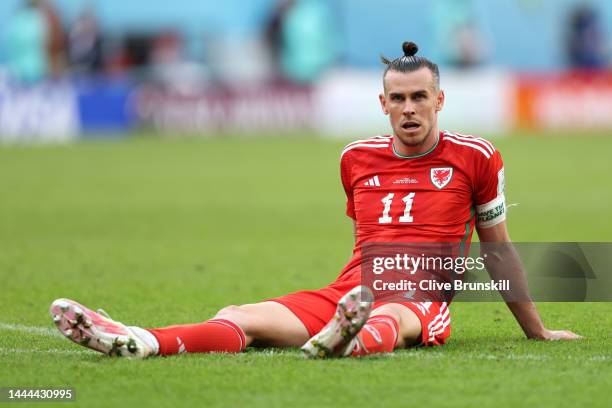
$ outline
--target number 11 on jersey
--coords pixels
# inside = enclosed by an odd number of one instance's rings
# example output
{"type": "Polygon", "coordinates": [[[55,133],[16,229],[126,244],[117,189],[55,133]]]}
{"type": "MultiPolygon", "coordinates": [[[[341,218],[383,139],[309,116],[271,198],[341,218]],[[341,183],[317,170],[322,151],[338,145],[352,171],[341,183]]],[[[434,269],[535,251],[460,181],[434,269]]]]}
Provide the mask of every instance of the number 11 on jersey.
{"type": "MultiPolygon", "coordinates": [[[[405,203],[404,214],[399,218],[399,222],[405,223],[409,223],[413,222],[413,218],[410,214],[412,207],[415,195],[415,193],[410,193],[401,199],[405,203]]],[[[395,194],[394,193],[390,193],[381,200],[384,205],[383,212],[381,217],[379,217],[379,223],[390,223],[394,220],[389,215],[393,199],[395,194]]]]}

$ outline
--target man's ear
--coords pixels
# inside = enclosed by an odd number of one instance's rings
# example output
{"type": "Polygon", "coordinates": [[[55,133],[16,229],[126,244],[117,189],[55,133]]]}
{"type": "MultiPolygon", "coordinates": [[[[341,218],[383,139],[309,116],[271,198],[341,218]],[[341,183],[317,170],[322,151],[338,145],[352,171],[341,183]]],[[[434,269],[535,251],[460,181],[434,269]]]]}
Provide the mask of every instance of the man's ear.
{"type": "Polygon", "coordinates": [[[385,115],[388,115],[389,113],[389,112],[386,106],[386,99],[384,94],[379,94],[379,99],[381,106],[382,109],[385,115]]]}
{"type": "Polygon", "coordinates": [[[444,105],[445,97],[444,91],[442,90],[441,89],[438,93],[436,104],[436,112],[437,112],[441,111],[444,105]]]}

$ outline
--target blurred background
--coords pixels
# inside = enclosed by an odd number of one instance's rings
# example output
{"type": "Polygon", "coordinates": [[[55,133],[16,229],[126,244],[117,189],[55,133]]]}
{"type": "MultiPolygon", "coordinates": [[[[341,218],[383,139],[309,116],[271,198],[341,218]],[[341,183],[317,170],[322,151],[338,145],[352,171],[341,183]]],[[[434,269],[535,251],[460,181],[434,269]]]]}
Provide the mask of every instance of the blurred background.
{"type": "Polygon", "coordinates": [[[612,3],[606,0],[231,0],[217,2],[129,0],[3,0],[0,5],[0,141],[67,140],[83,137],[128,136],[137,130],[164,135],[282,134],[295,131],[356,138],[389,131],[376,97],[381,87],[380,54],[393,58],[400,56],[402,40],[416,41],[422,54],[440,64],[448,102],[441,118],[441,128],[492,135],[521,131],[612,130],[612,3]]]}

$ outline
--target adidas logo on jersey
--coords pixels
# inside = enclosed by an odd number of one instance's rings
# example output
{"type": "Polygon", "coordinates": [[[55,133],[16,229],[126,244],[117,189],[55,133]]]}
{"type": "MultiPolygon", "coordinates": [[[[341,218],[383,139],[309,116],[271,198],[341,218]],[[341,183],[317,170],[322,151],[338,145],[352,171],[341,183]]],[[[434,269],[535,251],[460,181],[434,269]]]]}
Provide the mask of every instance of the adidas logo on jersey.
{"type": "Polygon", "coordinates": [[[380,182],[378,176],[374,176],[374,177],[369,179],[368,181],[364,183],[365,186],[369,186],[371,187],[376,186],[380,186],[380,182]]]}

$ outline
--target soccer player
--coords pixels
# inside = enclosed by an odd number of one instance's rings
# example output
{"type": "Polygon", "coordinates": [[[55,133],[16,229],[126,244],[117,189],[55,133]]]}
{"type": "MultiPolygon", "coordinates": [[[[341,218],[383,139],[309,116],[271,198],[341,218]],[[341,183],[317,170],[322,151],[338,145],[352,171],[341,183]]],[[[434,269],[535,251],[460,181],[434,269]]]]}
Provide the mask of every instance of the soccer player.
{"type": "MultiPolygon", "coordinates": [[[[383,92],[379,97],[383,112],[389,116],[393,134],[356,141],[347,145],[341,153],[341,178],[347,198],[347,215],[353,220],[355,240],[353,256],[335,281],[322,289],[302,291],[257,303],[223,308],[211,319],[204,322],[152,329],[145,329],[116,322],[101,311],[97,313],[69,299],[58,299],[51,304],[50,313],[59,330],[72,341],[109,355],[142,357],[190,352],[240,352],[249,346],[301,347],[307,357],[355,356],[392,351],[414,345],[442,345],[450,335],[450,313],[446,302],[392,301],[388,302],[374,301],[368,288],[361,286],[362,245],[374,242],[442,242],[469,243],[475,226],[481,242],[510,242],[505,220],[504,169],[500,153],[485,139],[438,130],[438,113],[443,109],[445,94],[440,88],[438,66],[427,59],[416,55],[418,47],[407,41],[403,46],[404,55],[391,61],[384,58],[383,92]]],[[[506,303],[528,338],[548,340],[581,338],[570,331],[545,329],[534,303],[527,301],[506,303]]],[[[524,275],[519,263],[507,265],[491,265],[491,269],[510,268],[516,282],[524,285],[524,275]]]]}

